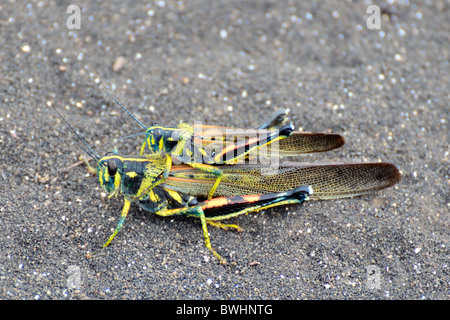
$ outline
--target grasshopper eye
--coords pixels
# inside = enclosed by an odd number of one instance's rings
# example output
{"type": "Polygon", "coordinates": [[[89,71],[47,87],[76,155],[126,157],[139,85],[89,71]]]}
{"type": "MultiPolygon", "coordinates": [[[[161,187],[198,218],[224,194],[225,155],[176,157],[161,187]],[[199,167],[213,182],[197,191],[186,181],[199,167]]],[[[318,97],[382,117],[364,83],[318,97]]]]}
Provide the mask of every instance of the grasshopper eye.
{"type": "Polygon", "coordinates": [[[115,162],[116,161],[108,161],[107,166],[109,176],[115,176],[115,175],[117,172],[117,166],[115,162]]]}
{"type": "Polygon", "coordinates": [[[163,132],[163,130],[159,128],[157,128],[153,130],[153,135],[156,141],[158,141],[162,138],[163,132]]]}

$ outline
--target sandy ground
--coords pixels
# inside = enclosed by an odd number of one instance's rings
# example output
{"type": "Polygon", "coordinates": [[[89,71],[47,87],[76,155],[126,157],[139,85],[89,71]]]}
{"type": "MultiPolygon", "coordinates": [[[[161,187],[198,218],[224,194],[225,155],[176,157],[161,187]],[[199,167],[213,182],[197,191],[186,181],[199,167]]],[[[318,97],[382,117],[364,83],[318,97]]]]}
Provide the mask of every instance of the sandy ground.
{"type": "MultiPolygon", "coordinates": [[[[449,69],[449,5],[442,0],[410,5],[405,1],[381,1],[381,29],[367,29],[369,1],[346,2],[340,1],[135,1],[132,5],[119,1],[18,1],[0,4],[0,299],[448,299],[449,193],[448,157],[449,69]],[[322,157],[332,160],[393,162],[402,171],[402,181],[395,187],[375,194],[344,200],[314,202],[241,217],[234,220],[247,231],[240,233],[209,228],[213,245],[229,262],[221,266],[205,248],[199,222],[191,218],[164,219],[133,208],[123,230],[108,249],[100,250],[120,213],[122,200],[105,198],[95,177],[89,176],[82,165],[67,173],[61,170],[77,161],[81,153],[67,128],[47,105],[51,104],[59,109],[100,155],[117,148],[123,154],[136,154],[141,140],[137,138],[114,142],[115,138],[139,132],[140,128],[106,96],[99,86],[105,86],[147,125],[157,121],[166,125],[202,120],[206,124],[253,127],[265,120],[265,116],[278,107],[290,108],[293,124],[306,131],[336,132],[344,135],[347,145],[322,157]],[[67,24],[69,3],[81,8],[80,29],[69,30],[67,24]],[[373,285],[369,282],[372,269],[378,277],[373,285]]],[[[305,157],[309,162],[319,157],[305,157]]]]}

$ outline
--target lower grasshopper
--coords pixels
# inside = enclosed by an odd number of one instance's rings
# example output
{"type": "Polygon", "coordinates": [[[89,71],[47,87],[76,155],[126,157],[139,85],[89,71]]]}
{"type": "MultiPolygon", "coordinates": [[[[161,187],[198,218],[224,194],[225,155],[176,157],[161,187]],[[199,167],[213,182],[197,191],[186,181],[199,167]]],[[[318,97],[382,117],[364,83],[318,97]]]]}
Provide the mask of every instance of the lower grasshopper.
{"type": "Polygon", "coordinates": [[[132,156],[106,155],[100,158],[87,143],[72,127],[58,111],[52,106],[55,111],[85,146],[80,146],[93,160],[97,162],[96,171],[100,184],[105,192],[111,197],[116,196],[120,193],[124,196],[124,205],[119,219],[113,232],[103,246],[104,248],[108,246],[122,228],[129,211],[131,203],[135,203],[146,211],[165,217],[182,215],[199,218],[201,222],[206,247],[224,264],[225,260],[212,248],[207,228],[207,224],[224,229],[233,228],[242,231],[239,226],[231,224],[224,224],[218,221],[240,215],[282,205],[299,204],[307,200],[312,190],[307,186],[300,186],[292,190],[267,194],[237,195],[226,197],[221,197],[199,202],[196,196],[186,195],[169,189],[157,187],[168,178],[171,166],[167,167],[165,158],[158,155],[132,156]]]}
{"type": "Polygon", "coordinates": [[[212,248],[207,228],[208,224],[224,229],[233,228],[241,230],[239,226],[230,224],[224,224],[218,221],[236,216],[277,206],[292,204],[299,204],[308,199],[313,190],[307,186],[301,186],[289,191],[265,194],[243,195],[237,195],[226,197],[220,197],[198,202],[197,197],[183,194],[169,189],[156,187],[165,180],[165,160],[157,155],[137,156],[128,156],[111,155],[98,159],[97,170],[99,181],[104,190],[111,196],[121,193],[124,197],[124,206],[120,217],[113,233],[102,247],[107,247],[122,227],[130,208],[131,203],[135,203],[145,210],[163,217],[171,217],[184,215],[200,219],[206,246],[221,262],[226,261],[212,248]]]}
{"type": "Polygon", "coordinates": [[[282,164],[277,168],[272,168],[261,165],[246,165],[220,166],[223,173],[223,179],[217,190],[217,194],[222,197],[200,201],[207,198],[210,189],[216,179],[214,174],[186,165],[167,166],[166,159],[158,155],[131,156],[109,155],[99,158],[85,141],[55,109],[60,116],[83,143],[82,149],[96,161],[98,178],[103,190],[111,196],[124,195],[124,207],[113,233],[103,246],[107,247],[121,229],[129,211],[132,202],[146,210],[164,217],[185,215],[197,218],[201,221],[206,247],[222,262],[226,261],[212,248],[207,228],[207,224],[226,229],[231,228],[241,230],[239,226],[231,224],[222,224],[221,220],[281,205],[299,204],[307,200],[343,198],[364,194],[390,187],[399,181],[400,174],[396,167],[387,163],[314,164],[292,163],[282,164]]]}

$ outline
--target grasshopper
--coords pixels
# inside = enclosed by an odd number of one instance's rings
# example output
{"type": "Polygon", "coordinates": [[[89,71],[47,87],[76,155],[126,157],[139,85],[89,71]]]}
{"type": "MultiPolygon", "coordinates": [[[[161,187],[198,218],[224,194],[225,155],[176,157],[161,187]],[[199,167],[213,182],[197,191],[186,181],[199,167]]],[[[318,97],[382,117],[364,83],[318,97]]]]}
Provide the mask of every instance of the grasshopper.
{"type": "Polygon", "coordinates": [[[157,187],[168,178],[171,166],[167,167],[166,159],[157,154],[153,155],[135,156],[106,155],[100,158],[87,143],[73,128],[57,110],[52,106],[55,111],[68,126],[73,133],[81,140],[85,147],[79,145],[93,160],[97,162],[96,171],[100,184],[105,192],[111,197],[116,196],[120,193],[124,196],[124,205],[119,219],[113,232],[103,246],[103,248],[107,247],[122,228],[129,211],[131,203],[135,203],[145,210],[163,217],[181,216],[182,215],[199,218],[201,222],[206,247],[224,264],[225,260],[212,248],[207,228],[207,224],[227,230],[231,228],[241,231],[239,226],[231,224],[224,224],[218,221],[240,215],[282,205],[299,204],[307,200],[312,192],[310,186],[300,186],[292,190],[268,194],[236,195],[228,197],[221,197],[199,202],[196,196],[187,195],[168,189],[157,187]]]}
{"type": "Polygon", "coordinates": [[[206,246],[221,262],[226,261],[212,248],[207,228],[207,224],[226,229],[231,227],[240,230],[240,226],[223,224],[217,221],[243,214],[276,206],[299,203],[307,200],[312,191],[309,186],[301,186],[292,190],[267,194],[247,195],[214,198],[199,203],[196,196],[189,196],[169,189],[156,187],[167,179],[166,174],[165,159],[157,155],[135,156],[129,156],[109,155],[99,159],[95,154],[97,162],[97,171],[100,183],[104,190],[111,196],[121,193],[124,197],[124,206],[120,217],[113,233],[102,247],[107,247],[123,226],[126,217],[130,208],[131,202],[135,203],[145,210],[163,217],[186,215],[200,219],[206,246]]]}
{"type": "Polygon", "coordinates": [[[187,165],[167,165],[166,159],[157,154],[132,156],[108,155],[100,158],[87,143],[71,126],[53,106],[52,107],[84,145],[80,146],[97,164],[97,173],[100,185],[110,197],[120,194],[124,196],[124,205],[119,219],[113,232],[103,246],[107,247],[122,228],[132,203],[136,204],[145,210],[164,217],[170,217],[184,215],[200,219],[206,247],[222,262],[226,261],[212,247],[207,228],[208,224],[219,228],[241,230],[240,226],[233,224],[225,224],[219,221],[243,214],[254,212],[277,206],[303,203],[308,200],[320,200],[350,197],[384,189],[397,183],[400,179],[400,173],[394,165],[387,163],[349,163],[345,164],[333,163],[326,164],[284,163],[275,169],[263,164],[254,165],[244,164],[220,167],[223,172],[223,178],[216,191],[219,198],[206,199],[216,179],[215,174],[187,165]]]}
{"type": "Polygon", "coordinates": [[[235,164],[250,157],[259,151],[261,155],[268,157],[295,156],[305,153],[328,151],[344,145],[344,139],[339,134],[334,134],[299,132],[293,132],[294,128],[292,124],[285,124],[287,120],[287,111],[283,109],[277,111],[264,123],[256,130],[248,130],[225,127],[182,123],[175,127],[164,127],[157,124],[148,127],[143,124],[114,97],[105,89],[103,90],[127,113],[141,126],[145,129],[145,139],[141,147],[140,156],[144,153],[147,144],[151,154],[160,154],[165,156],[168,168],[172,162],[179,163],[184,163],[196,169],[213,174],[216,178],[208,194],[208,199],[212,198],[223,177],[223,171],[217,165],[235,164]]]}

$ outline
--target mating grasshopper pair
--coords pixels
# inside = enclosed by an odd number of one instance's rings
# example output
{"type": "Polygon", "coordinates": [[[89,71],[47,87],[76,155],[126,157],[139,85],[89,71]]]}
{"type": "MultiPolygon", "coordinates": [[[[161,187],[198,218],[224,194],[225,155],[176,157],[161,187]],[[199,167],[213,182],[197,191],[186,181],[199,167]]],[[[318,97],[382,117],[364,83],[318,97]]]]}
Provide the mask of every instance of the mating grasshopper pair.
{"type": "Polygon", "coordinates": [[[332,199],[354,196],[390,187],[399,181],[400,175],[395,166],[387,163],[314,164],[296,163],[277,163],[275,168],[263,163],[249,164],[235,164],[240,159],[248,160],[256,155],[266,146],[272,146],[264,155],[269,157],[294,156],[304,153],[328,151],[342,146],[344,142],[341,136],[336,134],[292,132],[294,127],[285,124],[286,116],[284,112],[277,113],[260,127],[262,133],[258,136],[242,140],[235,136],[232,140],[223,138],[230,128],[211,126],[206,126],[199,130],[196,126],[183,125],[176,128],[167,128],[156,125],[148,128],[141,123],[119,103],[121,107],[146,129],[146,137],[139,156],[108,155],[100,158],[85,141],[55,109],[60,116],[84,144],[83,150],[97,162],[97,172],[100,184],[110,197],[121,193],[124,197],[124,206],[115,230],[104,245],[106,248],[122,227],[132,202],[136,203],[143,209],[161,216],[171,216],[184,215],[200,218],[206,246],[221,262],[225,261],[211,246],[207,228],[207,224],[225,229],[232,228],[241,230],[239,226],[231,224],[222,224],[221,220],[282,205],[299,204],[307,200],[332,199]],[[180,165],[172,165],[173,157],[185,163],[180,165]],[[147,143],[151,154],[143,155],[147,143]],[[202,156],[199,160],[194,157],[196,153],[202,156]],[[218,145],[224,148],[218,149],[218,145]]]}

